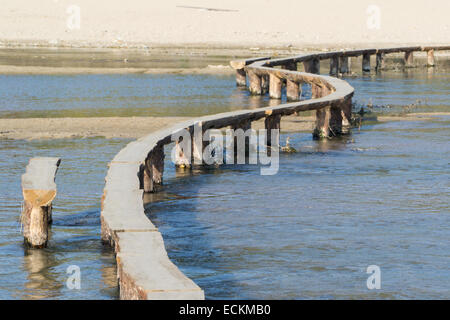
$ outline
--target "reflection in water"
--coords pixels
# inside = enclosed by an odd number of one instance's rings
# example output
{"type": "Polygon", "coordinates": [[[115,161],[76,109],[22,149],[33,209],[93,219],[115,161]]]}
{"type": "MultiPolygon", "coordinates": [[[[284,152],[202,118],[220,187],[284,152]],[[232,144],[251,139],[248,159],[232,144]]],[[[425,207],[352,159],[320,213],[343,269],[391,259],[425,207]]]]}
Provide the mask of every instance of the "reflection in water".
{"type": "Polygon", "coordinates": [[[53,298],[58,296],[63,285],[58,279],[58,275],[51,271],[51,267],[58,264],[56,257],[52,253],[45,250],[39,250],[24,248],[24,267],[27,273],[27,282],[25,285],[25,289],[22,293],[24,299],[44,299],[53,298]]]}

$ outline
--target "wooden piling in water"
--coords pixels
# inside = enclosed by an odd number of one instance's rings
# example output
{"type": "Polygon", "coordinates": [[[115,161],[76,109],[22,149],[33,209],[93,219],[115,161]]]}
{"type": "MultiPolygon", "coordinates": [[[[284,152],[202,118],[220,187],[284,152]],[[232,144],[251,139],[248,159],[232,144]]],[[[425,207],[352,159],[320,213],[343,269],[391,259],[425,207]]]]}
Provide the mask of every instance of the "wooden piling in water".
{"type": "MultiPolygon", "coordinates": [[[[187,150],[183,150],[182,146],[183,146],[184,143],[180,140],[179,140],[175,142],[175,166],[178,168],[190,168],[191,166],[190,157],[187,153],[187,150]]],[[[191,141],[187,142],[188,146],[188,148],[191,148],[191,141]]]]}
{"type": "Polygon", "coordinates": [[[342,121],[342,128],[341,132],[342,134],[346,134],[350,133],[351,124],[352,108],[352,99],[350,98],[348,99],[347,99],[340,105],[342,121]]]}
{"type": "Polygon", "coordinates": [[[162,185],[164,166],[164,157],[165,159],[164,151],[164,147],[161,143],[160,145],[158,145],[150,152],[148,157],[145,162],[145,166],[143,170],[143,184],[144,192],[154,192],[157,185],[162,185]]]}
{"type": "Polygon", "coordinates": [[[386,68],[385,67],[384,53],[380,52],[376,54],[376,70],[377,72],[386,68]]]}
{"type": "Polygon", "coordinates": [[[338,75],[339,69],[339,58],[336,56],[334,56],[330,58],[330,75],[338,75]]]}
{"type": "Polygon", "coordinates": [[[36,248],[43,248],[47,246],[48,240],[48,232],[49,224],[52,220],[52,202],[56,195],[56,189],[55,178],[61,159],[55,158],[42,157],[42,158],[31,158],[26,169],[26,173],[22,177],[22,188],[24,201],[21,219],[25,243],[31,247],[36,248]]]}
{"type": "Polygon", "coordinates": [[[432,67],[435,66],[435,60],[434,53],[434,49],[431,49],[427,51],[427,65],[428,67],[432,67]]]}
{"type": "Polygon", "coordinates": [[[269,92],[269,91],[270,82],[269,75],[263,75],[261,79],[262,94],[264,95],[269,92]]]}
{"type": "Polygon", "coordinates": [[[340,106],[331,106],[330,109],[330,114],[329,133],[328,137],[337,136],[342,134],[342,128],[343,122],[342,111],[340,106]]]}
{"type": "MultiPolygon", "coordinates": [[[[272,129],[280,130],[281,117],[282,116],[278,114],[274,115],[270,114],[265,119],[265,128],[267,131],[266,139],[266,143],[267,147],[271,147],[272,145],[272,129]]],[[[279,146],[279,134],[278,137],[278,141],[275,145],[279,146]]]]}
{"type": "MultiPolygon", "coordinates": [[[[313,138],[318,139],[327,138],[329,135],[329,124],[331,116],[330,106],[325,107],[316,110],[316,119],[315,128],[313,132],[313,138]]],[[[315,84],[311,84],[312,98],[321,98],[327,91],[327,89],[315,84]]]]}
{"type": "Polygon", "coordinates": [[[270,76],[269,94],[270,98],[275,99],[281,99],[281,95],[282,91],[281,92],[282,86],[282,82],[280,78],[271,73],[270,76]]]}
{"type": "Polygon", "coordinates": [[[239,87],[245,87],[246,85],[246,73],[244,69],[237,69],[236,72],[236,85],[239,87]]]}
{"type": "MultiPolygon", "coordinates": [[[[247,130],[251,129],[251,124],[252,124],[251,120],[241,120],[235,124],[230,126],[232,130],[236,131],[237,130],[242,129],[244,133],[248,131],[247,130]]],[[[240,146],[238,144],[239,140],[236,134],[235,133],[234,140],[234,151],[235,161],[240,159],[238,159],[238,157],[241,153],[239,149],[240,146]]],[[[243,147],[245,148],[244,153],[246,157],[249,155],[250,149],[250,138],[247,136],[245,136],[244,145],[243,147]]]]}
{"type": "Polygon", "coordinates": [[[414,55],[413,51],[407,51],[406,53],[405,51],[404,57],[405,65],[406,67],[410,67],[413,66],[414,55]]]}
{"type": "Polygon", "coordinates": [[[362,71],[365,72],[370,72],[371,70],[371,64],[370,60],[371,56],[369,53],[365,53],[363,54],[362,65],[362,71]]]}
{"type": "Polygon", "coordinates": [[[308,60],[303,62],[305,72],[310,73],[319,74],[320,72],[320,61],[318,58],[314,58],[310,60],[308,60]]]}
{"type": "Polygon", "coordinates": [[[250,70],[249,69],[247,73],[249,80],[249,90],[252,95],[261,95],[262,93],[262,87],[261,80],[261,76],[257,75],[254,71],[250,70]]]}
{"type": "Polygon", "coordinates": [[[300,91],[299,87],[299,83],[293,81],[288,79],[287,81],[286,79],[286,89],[287,101],[295,101],[299,100],[299,95],[300,91]]]}
{"type": "Polygon", "coordinates": [[[343,56],[339,57],[339,72],[342,74],[346,74],[350,73],[350,57],[346,56],[343,56]]]}
{"type": "MultiPolygon", "coordinates": [[[[313,139],[321,139],[328,138],[339,135],[343,132],[343,119],[342,106],[327,106],[323,108],[316,110],[316,125],[313,134],[313,139]]],[[[321,87],[313,84],[312,91],[313,98],[317,98],[325,96],[331,93],[330,89],[326,87],[321,87]]]]}

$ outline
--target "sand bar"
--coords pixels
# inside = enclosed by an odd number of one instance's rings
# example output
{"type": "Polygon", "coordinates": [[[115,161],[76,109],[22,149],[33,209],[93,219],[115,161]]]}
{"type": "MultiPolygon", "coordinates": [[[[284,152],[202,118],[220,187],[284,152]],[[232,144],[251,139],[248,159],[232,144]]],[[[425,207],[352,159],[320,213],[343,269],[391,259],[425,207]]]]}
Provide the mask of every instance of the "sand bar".
{"type": "MultiPolygon", "coordinates": [[[[179,122],[190,119],[187,117],[99,117],[95,118],[37,118],[15,119],[0,119],[0,139],[25,139],[29,140],[42,139],[83,138],[94,137],[117,138],[126,138],[135,139],[179,122]]],[[[315,124],[315,117],[311,116],[295,115],[283,117],[281,123],[281,129],[282,133],[298,132],[312,132],[315,124]]],[[[379,115],[376,120],[380,122],[393,121],[422,121],[435,120],[439,116],[450,116],[450,113],[442,112],[437,113],[415,113],[403,115],[379,115]]],[[[256,130],[264,128],[264,121],[260,120],[253,123],[252,126],[256,130]]]]}

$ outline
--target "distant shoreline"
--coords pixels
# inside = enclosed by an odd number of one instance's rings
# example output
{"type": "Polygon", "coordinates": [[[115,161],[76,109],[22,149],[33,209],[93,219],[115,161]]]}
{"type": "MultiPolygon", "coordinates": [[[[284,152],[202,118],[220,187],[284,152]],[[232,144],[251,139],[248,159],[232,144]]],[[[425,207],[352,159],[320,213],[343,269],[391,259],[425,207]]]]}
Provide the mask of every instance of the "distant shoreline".
{"type": "MultiPolygon", "coordinates": [[[[291,47],[287,48],[226,48],[201,46],[197,47],[192,46],[186,47],[173,46],[169,47],[137,48],[86,48],[64,47],[42,47],[18,46],[0,47],[0,74],[7,75],[18,75],[22,74],[35,75],[41,74],[48,75],[104,74],[204,74],[231,75],[235,72],[229,65],[230,60],[242,59],[252,57],[263,57],[292,56],[313,51],[325,51],[325,49],[314,48],[304,49],[291,47]]],[[[386,65],[401,56],[392,53],[386,60],[386,65]]],[[[417,61],[426,60],[426,53],[422,52],[415,55],[417,61]]],[[[450,53],[444,51],[435,53],[436,57],[448,56],[450,53]]],[[[338,46],[330,46],[330,50],[344,49],[338,46]]]]}

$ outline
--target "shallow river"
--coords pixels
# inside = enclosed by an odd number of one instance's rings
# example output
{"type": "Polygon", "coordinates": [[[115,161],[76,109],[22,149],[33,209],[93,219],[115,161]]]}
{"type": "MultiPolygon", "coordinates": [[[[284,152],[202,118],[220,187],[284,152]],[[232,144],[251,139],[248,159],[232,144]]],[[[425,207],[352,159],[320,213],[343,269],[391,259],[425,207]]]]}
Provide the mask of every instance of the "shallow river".
{"type": "MultiPolygon", "coordinates": [[[[166,163],[164,190],[147,207],[147,213],[162,232],[169,255],[176,265],[205,290],[206,298],[288,298],[450,298],[450,253],[449,201],[450,117],[441,115],[426,121],[404,121],[366,124],[347,138],[315,143],[307,133],[290,134],[292,145],[300,152],[281,155],[279,173],[273,176],[260,176],[258,166],[239,166],[177,175],[171,162],[166,163]],[[367,290],[368,265],[378,265],[381,271],[381,290],[367,290]]],[[[62,298],[67,299],[116,299],[118,294],[113,253],[100,244],[99,210],[106,165],[129,140],[93,138],[46,141],[0,140],[0,299],[62,298]],[[23,247],[18,220],[21,208],[20,177],[29,158],[35,156],[60,156],[63,160],[57,176],[58,194],[54,202],[54,224],[49,248],[42,250],[27,250],[23,247]],[[66,285],[69,265],[78,265],[81,271],[81,290],[69,290],[66,285]]],[[[0,117],[132,115],[198,115],[268,105],[268,99],[248,97],[248,92],[235,88],[232,76],[128,75],[23,76],[1,76],[0,117]]],[[[406,112],[450,112],[450,72],[444,71],[429,72],[421,70],[347,79],[356,89],[355,101],[360,105],[372,104],[375,112],[391,113],[406,112]]]]}

